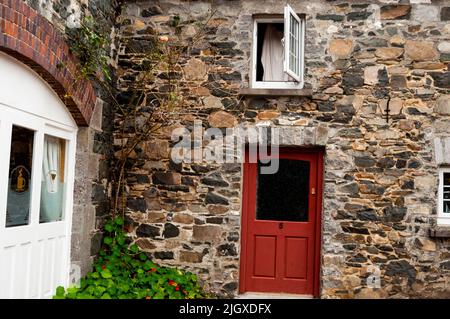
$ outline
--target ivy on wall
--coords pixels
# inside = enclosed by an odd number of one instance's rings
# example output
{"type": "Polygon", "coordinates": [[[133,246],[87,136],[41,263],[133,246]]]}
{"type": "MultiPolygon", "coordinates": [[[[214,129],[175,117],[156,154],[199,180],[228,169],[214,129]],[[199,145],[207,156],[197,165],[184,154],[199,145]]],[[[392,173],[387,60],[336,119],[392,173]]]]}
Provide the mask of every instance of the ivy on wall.
{"type": "Polygon", "coordinates": [[[110,44],[109,37],[94,19],[92,16],[87,16],[82,19],[78,28],[71,28],[66,30],[67,35],[71,52],[78,58],[80,64],[79,75],[80,78],[97,79],[101,81],[99,82],[111,81],[109,62],[109,52],[110,44]]]}

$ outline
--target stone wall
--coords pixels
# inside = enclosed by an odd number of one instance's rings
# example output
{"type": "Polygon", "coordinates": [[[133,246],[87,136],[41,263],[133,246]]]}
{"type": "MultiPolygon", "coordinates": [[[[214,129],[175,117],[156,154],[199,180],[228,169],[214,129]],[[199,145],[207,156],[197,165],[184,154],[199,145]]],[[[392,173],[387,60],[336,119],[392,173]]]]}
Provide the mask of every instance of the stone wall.
{"type": "MultiPolygon", "coordinates": [[[[71,262],[80,266],[82,274],[90,270],[92,262],[100,247],[101,237],[99,230],[103,218],[109,214],[109,201],[107,190],[110,177],[109,171],[110,161],[112,122],[113,114],[109,103],[110,97],[104,89],[97,86],[94,89],[97,100],[89,106],[94,110],[89,123],[79,127],[77,139],[74,204],[73,212],[71,258],[71,262]]],[[[49,21],[59,32],[63,39],[67,28],[79,27],[82,18],[87,15],[92,15],[104,24],[106,30],[111,29],[111,34],[115,34],[113,26],[115,17],[115,10],[112,5],[113,1],[97,0],[27,0],[26,3],[49,21]]]]}
{"type": "MultiPolygon", "coordinates": [[[[176,38],[167,26],[176,14],[182,20],[205,21],[211,10],[216,13],[208,22],[205,35],[183,58],[182,67],[171,76],[177,79],[187,105],[171,123],[138,148],[132,159],[134,166],[128,173],[127,222],[131,239],[160,263],[178,266],[196,272],[211,290],[223,296],[236,296],[239,283],[241,188],[241,164],[196,163],[179,165],[169,161],[171,129],[180,126],[191,128],[194,119],[202,120],[203,127],[230,127],[237,124],[266,125],[282,128],[286,135],[300,136],[291,145],[323,145],[325,149],[325,182],[323,195],[321,277],[320,296],[326,298],[391,297],[450,297],[450,239],[429,237],[429,229],[435,224],[437,200],[437,166],[434,147],[450,135],[450,3],[443,1],[378,1],[289,1],[297,13],[306,13],[306,87],[313,90],[311,97],[293,97],[277,96],[257,97],[239,96],[239,88],[248,87],[251,50],[253,14],[282,14],[284,1],[186,1],[162,0],[156,2],[128,1],[121,18],[118,84],[123,99],[146,61],[142,54],[152,48],[151,44],[160,35],[169,35],[169,42],[176,38]],[[381,289],[367,288],[366,278],[372,274],[372,265],[380,269],[381,289]],[[307,139],[310,132],[316,132],[316,142],[307,139]],[[389,117],[385,112],[389,104],[389,117]]],[[[155,92],[164,93],[165,88],[159,81],[165,77],[162,71],[140,105],[142,112],[155,92]]],[[[189,41],[198,26],[193,24],[181,30],[181,36],[189,41]]],[[[439,164],[450,164],[450,158],[440,149],[439,164]]],[[[115,147],[127,136],[116,130],[115,147]]],[[[121,115],[116,116],[116,128],[121,127],[121,115]]]]}

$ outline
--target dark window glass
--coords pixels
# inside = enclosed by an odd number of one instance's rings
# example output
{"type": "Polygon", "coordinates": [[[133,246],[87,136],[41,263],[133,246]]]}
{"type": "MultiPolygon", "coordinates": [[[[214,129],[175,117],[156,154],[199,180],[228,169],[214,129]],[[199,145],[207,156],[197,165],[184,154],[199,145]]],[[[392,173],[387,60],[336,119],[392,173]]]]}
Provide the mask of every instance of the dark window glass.
{"type": "Polygon", "coordinates": [[[450,173],[446,173],[442,174],[444,175],[444,185],[446,186],[450,186],[450,173]]]}
{"type": "Polygon", "coordinates": [[[450,214],[450,201],[444,201],[443,213],[450,214]]]}
{"type": "Polygon", "coordinates": [[[284,159],[280,159],[278,172],[274,174],[260,174],[261,163],[258,164],[257,191],[257,198],[256,219],[261,220],[292,221],[308,221],[308,212],[309,202],[308,204],[309,188],[310,163],[306,161],[284,159]]]}
{"type": "Polygon", "coordinates": [[[6,220],[6,227],[25,225],[29,224],[29,217],[31,193],[31,182],[32,162],[33,146],[34,132],[28,129],[16,126],[13,126],[10,154],[7,207],[6,220]]]}
{"type": "Polygon", "coordinates": [[[443,192],[443,201],[444,199],[443,206],[443,213],[450,214],[450,173],[443,173],[443,185],[444,183],[443,192]]]}

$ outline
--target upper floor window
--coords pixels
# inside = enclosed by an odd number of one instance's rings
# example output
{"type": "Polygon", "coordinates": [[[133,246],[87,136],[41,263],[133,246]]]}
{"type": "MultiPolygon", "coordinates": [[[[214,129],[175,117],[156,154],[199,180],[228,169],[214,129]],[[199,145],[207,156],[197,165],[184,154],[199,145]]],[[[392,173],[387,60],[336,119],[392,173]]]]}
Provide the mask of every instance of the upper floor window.
{"type": "Polygon", "coordinates": [[[439,180],[438,201],[439,199],[438,208],[438,224],[445,225],[450,225],[450,168],[441,168],[439,171],[439,180]]]}
{"type": "Polygon", "coordinates": [[[277,17],[275,16],[258,17],[254,19],[252,79],[252,88],[303,88],[304,62],[304,47],[305,19],[298,16],[288,4],[284,10],[284,16],[277,17]]]}

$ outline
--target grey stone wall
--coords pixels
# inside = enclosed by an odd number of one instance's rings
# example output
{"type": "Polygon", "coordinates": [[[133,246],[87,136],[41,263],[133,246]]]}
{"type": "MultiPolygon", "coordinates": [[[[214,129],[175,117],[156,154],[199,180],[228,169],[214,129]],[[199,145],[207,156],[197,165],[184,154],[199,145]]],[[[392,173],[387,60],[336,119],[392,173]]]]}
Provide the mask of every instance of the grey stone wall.
{"type": "MultiPolygon", "coordinates": [[[[118,86],[124,98],[145,60],[142,54],[159,35],[173,37],[168,26],[173,16],[179,15],[181,21],[206,19],[210,11],[216,12],[207,27],[205,36],[186,54],[177,78],[188,105],[173,121],[140,146],[131,160],[137,165],[128,174],[127,222],[131,239],[162,264],[178,266],[196,272],[210,290],[224,296],[236,296],[239,283],[241,188],[241,166],[237,164],[217,164],[199,163],[176,165],[169,160],[171,130],[179,126],[191,127],[194,119],[202,120],[203,127],[232,127],[238,123],[251,125],[264,124],[281,128],[289,135],[299,135],[291,145],[312,144],[304,138],[310,132],[320,132],[321,139],[311,143],[325,146],[325,175],[322,219],[321,298],[353,298],[368,297],[383,298],[450,297],[450,238],[429,238],[429,230],[435,224],[437,201],[437,164],[450,164],[447,151],[439,149],[440,159],[436,162],[434,147],[450,136],[450,40],[450,2],[443,1],[289,1],[297,13],[306,13],[306,83],[313,91],[312,97],[243,97],[238,95],[239,88],[248,87],[251,50],[253,14],[282,14],[284,1],[160,1],[128,1],[121,18],[118,86]],[[375,290],[366,285],[373,266],[380,270],[381,288],[375,290]],[[388,99],[390,112],[386,122],[386,107],[388,99]]],[[[152,95],[165,90],[158,76],[139,106],[143,113],[152,95]]],[[[187,42],[195,31],[195,25],[180,31],[187,42]]],[[[116,131],[116,147],[126,136],[116,131]]],[[[119,113],[116,117],[116,128],[122,125],[119,113]]]]}
{"type": "MultiPolygon", "coordinates": [[[[97,99],[94,113],[88,127],[79,127],[77,142],[74,197],[71,255],[71,262],[80,266],[83,275],[91,269],[91,264],[100,247],[101,237],[100,229],[103,218],[109,214],[109,201],[107,190],[110,177],[109,171],[111,155],[111,125],[113,113],[109,102],[110,98],[105,90],[97,86],[96,89],[97,99]]],[[[106,30],[114,30],[115,8],[112,7],[113,1],[99,0],[27,0],[26,3],[37,11],[54,25],[64,35],[67,28],[78,27],[82,18],[86,15],[92,15],[102,23],[106,30]]]]}

